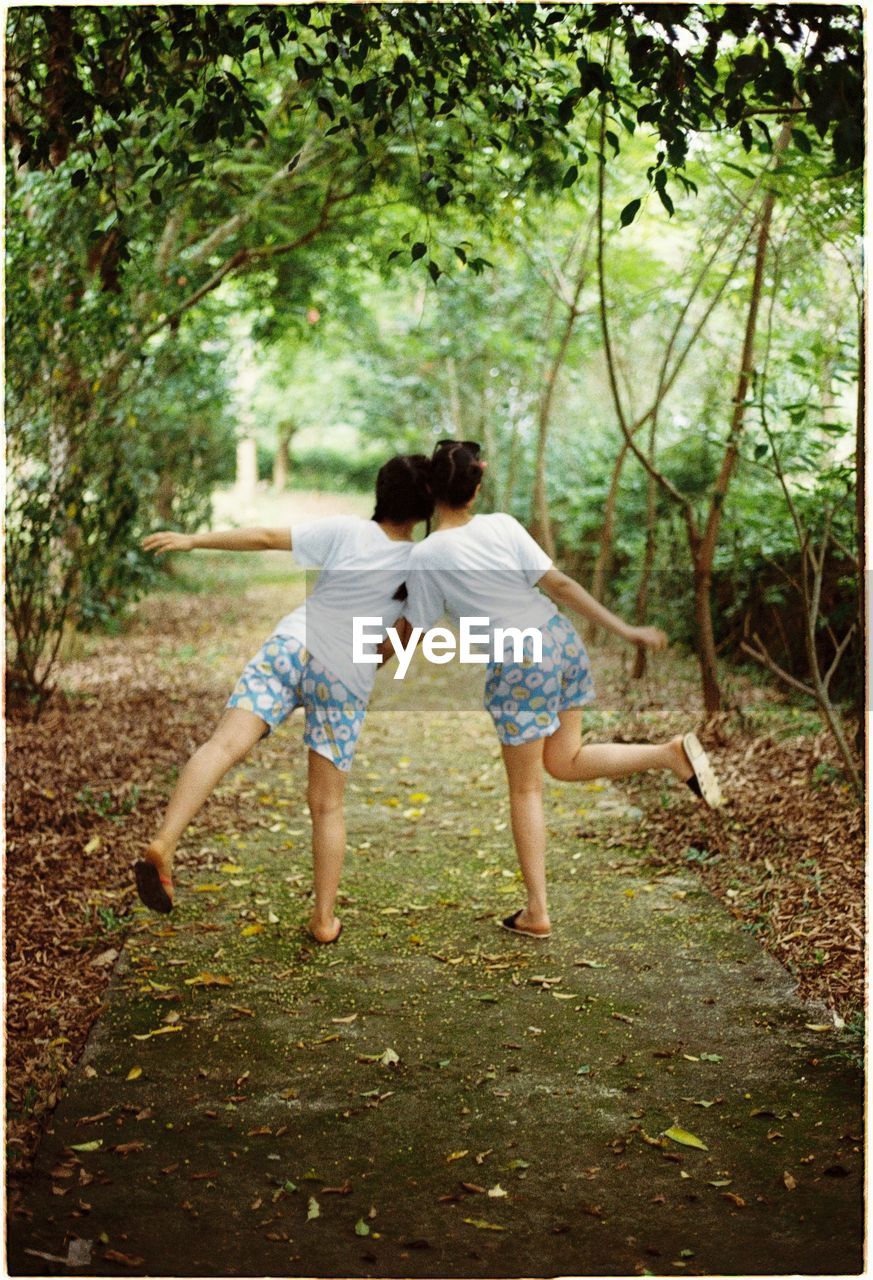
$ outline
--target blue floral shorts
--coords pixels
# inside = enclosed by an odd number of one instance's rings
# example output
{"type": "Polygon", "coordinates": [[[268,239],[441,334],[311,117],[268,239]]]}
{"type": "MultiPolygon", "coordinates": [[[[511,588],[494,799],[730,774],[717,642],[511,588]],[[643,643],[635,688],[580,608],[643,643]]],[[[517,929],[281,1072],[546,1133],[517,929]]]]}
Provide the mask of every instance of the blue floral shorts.
{"type": "Polygon", "coordinates": [[[327,759],[345,773],[350,769],[366,712],[366,703],[354,695],[293,637],[274,634],[248,663],[226,705],[253,712],[263,720],[272,732],[298,707],[303,707],[305,714],[304,743],[308,748],[327,759]]]}
{"type": "Polygon", "coordinates": [[[488,664],[483,704],[491,715],[500,741],[508,745],[517,745],[552,735],[559,727],[558,712],[592,702],[596,698],[586,648],[572,624],[559,613],[540,628],[543,636],[542,662],[536,664],[532,658],[532,640],[525,639],[525,660],[488,664]]]}

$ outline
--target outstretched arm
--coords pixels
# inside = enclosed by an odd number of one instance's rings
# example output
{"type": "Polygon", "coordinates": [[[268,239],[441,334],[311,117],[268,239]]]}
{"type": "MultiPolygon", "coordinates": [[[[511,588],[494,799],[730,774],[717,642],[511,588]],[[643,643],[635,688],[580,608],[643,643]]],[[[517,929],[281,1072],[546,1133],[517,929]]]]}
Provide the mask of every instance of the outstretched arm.
{"type": "Polygon", "coordinates": [[[144,550],[160,554],[177,551],[190,551],[194,549],[224,550],[231,551],[292,550],[291,531],[287,528],[272,528],[255,527],[235,530],[209,531],[191,535],[167,531],[156,532],[143,539],[141,545],[144,550]]]}
{"type": "Polygon", "coordinates": [[[589,592],[567,575],[552,568],[538,580],[537,585],[556,603],[563,604],[588,619],[630,643],[643,645],[654,650],[661,650],[667,647],[669,637],[657,627],[636,627],[627,623],[596,600],[589,592]]]}

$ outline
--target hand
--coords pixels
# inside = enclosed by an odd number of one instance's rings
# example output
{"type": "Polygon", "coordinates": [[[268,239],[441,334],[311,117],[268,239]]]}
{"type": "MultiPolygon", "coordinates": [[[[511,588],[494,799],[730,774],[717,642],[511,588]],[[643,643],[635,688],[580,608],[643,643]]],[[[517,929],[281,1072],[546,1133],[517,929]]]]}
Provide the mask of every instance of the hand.
{"type": "Polygon", "coordinates": [[[193,547],[194,543],[192,535],[167,531],[160,531],[147,536],[140,542],[143,550],[160,554],[175,551],[190,551],[193,547]]]}
{"type": "Polygon", "coordinates": [[[634,627],[629,638],[632,643],[657,651],[665,650],[669,642],[666,633],[659,628],[648,626],[634,627]]]}

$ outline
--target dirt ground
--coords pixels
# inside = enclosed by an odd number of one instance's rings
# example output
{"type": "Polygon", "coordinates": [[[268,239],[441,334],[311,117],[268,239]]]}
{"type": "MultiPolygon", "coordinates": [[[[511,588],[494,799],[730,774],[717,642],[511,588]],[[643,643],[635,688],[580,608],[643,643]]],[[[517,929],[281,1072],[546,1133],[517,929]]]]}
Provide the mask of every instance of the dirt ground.
{"type": "MultiPolygon", "coordinates": [[[[750,817],[738,795],[726,813],[708,816],[674,785],[548,787],[552,940],[523,943],[495,926],[520,900],[500,761],[474,673],[420,667],[404,686],[381,677],[349,789],[349,853],[342,898],[343,938],[334,949],[307,943],[309,863],[301,726],[294,720],[228,780],[183,844],[177,909],[167,921],[132,906],[128,864],[187,753],[217,716],[238,669],[303,586],[279,560],[249,565],[204,558],[198,595],[177,592],[147,601],[127,634],[87,645],[63,671],[67,700],[34,729],[12,726],[8,905],[11,1133],[20,1154],[9,1235],[9,1272],[16,1274],[80,1274],[434,1276],[853,1273],[862,1267],[861,1088],[855,1039],[835,1027],[833,991],[814,977],[861,961],[835,949],[826,962],[789,950],[790,974],[761,947],[791,913],[813,947],[833,890],[824,845],[817,888],[789,889],[780,862],[811,821],[797,786],[774,823],[770,846],[743,863],[750,817]],[[43,764],[24,764],[37,736],[43,764]],[[33,1171],[26,1166],[44,1127],[33,1171]]],[[[725,725],[713,747],[727,786],[775,756],[784,779],[806,772],[807,792],[828,748],[777,699],[751,685],[743,690],[747,728],[725,725]]],[[[694,669],[670,659],[656,683],[630,689],[619,658],[594,652],[602,698],[588,719],[591,734],[625,737],[675,718],[694,669]]],[[[850,805],[831,780],[830,822],[844,812],[842,860],[856,874],[850,805]]]]}

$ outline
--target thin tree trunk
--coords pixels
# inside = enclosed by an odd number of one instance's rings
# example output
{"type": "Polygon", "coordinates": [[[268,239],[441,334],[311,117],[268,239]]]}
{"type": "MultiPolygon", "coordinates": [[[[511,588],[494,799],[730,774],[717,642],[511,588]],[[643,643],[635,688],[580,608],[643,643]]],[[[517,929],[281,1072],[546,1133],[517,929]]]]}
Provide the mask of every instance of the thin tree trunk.
{"type": "Polygon", "coordinates": [[[858,567],[858,632],[860,644],[855,683],[855,707],[857,722],[856,747],[863,760],[866,746],[867,674],[866,672],[867,632],[866,607],[867,599],[865,518],[866,514],[865,491],[866,472],[865,441],[865,384],[866,362],[865,334],[866,308],[862,297],[859,310],[859,357],[856,423],[856,472],[855,476],[856,492],[856,528],[858,567]]]}
{"type": "MultiPolygon", "coordinates": [[[[651,472],[647,472],[646,517],[646,539],[643,566],[635,604],[635,625],[642,626],[647,623],[650,579],[653,572],[657,541],[656,533],[657,491],[656,481],[651,472]]],[[[632,676],[636,679],[640,679],[645,675],[647,663],[647,651],[644,645],[637,646],[632,676]]],[[[654,466],[655,460],[657,424],[657,414],[653,414],[650,423],[648,455],[654,466]]]]}
{"type": "Polygon", "coordinates": [[[272,484],[274,490],[281,492],[287,489],[290,471],[290,453],[291,445],[296,429],[296,423],[291,420],[283,420],[279,425],[277,431],[277,443],[274,458],[272,484]]]}
{"type": "MultiPolygon", "coordinates": [[[[695,608],[698,627],[699,659],[702,675],[705,711],[709,716],[720,710],[722,701],[717,676],[717,667],[710,597],[714,559],[725,499],[738,460],[740,441],[745,423],[746,400],[754,374],[755,341],[771,222],[776,195],[768,190],[762,201],[757,232],[753,276],[744,335],[740,369],[734,399],[734,405],[727,445],[711,499],[706,525],[694,558],[695,608]]],[[[785,122],[774,146],[774,162],[777,166],[790,140],[792,127],[790,122],[785,122]]]]}
{"type": "Polygon", "coordinates": [[[510,437],[507,453],[508,457],[506,475],[502,500],[500,505],[503,510],[509,510],[513,499],[517,480],[519,423],[516,403],[510,414],[510,437]]]}
{"type": "MultiPolygon", "coordinates": [[[[624,440],[615,462],[603,511],[603,521],[599,549],[592,576],[591,593],[597,601],[603,600],[607,581],[612,567],[615,514],[622,470],[629,450],[628,442],[624,440]]],[[[594,622],[589,622],[586,632],[586,638],[590,643],[596,639],[598,628],[594,622]]]]}
{"type": "Polygon", "coordinates": [[[463,426],[456,365],[453,355],[446,358],[446,368],[448,381],[450,416],[450,434],[457,440],[461,440],[463,436],[463,426]]]}
{"type": "Polygon", "coordinates": [[[539,407],[537,444],[533,493],[533,516],[534,534],[550,557],[555,558],[556,550],[549,509],[546,480],[546,447],[556,383],[566,358],[576,321],[580,313],[578,307],[579,298],[587,276],[587,253],[580,266],[575,283],[572,300],[569,305],[557,352],[545,376],[545,384],[539,407]]]}

